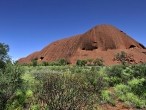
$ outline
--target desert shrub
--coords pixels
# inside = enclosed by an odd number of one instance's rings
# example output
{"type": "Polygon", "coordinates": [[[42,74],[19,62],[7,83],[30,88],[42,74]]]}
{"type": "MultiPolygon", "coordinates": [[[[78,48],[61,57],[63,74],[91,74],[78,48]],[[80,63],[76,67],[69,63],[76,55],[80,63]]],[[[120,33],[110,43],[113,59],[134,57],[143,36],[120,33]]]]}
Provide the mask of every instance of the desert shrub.
{"type": "Polygon", "coordinates": [[[92,66],[93,65],[93,61],[95,60],[91,59],[87,59],[87,64],[88,66],[92,66]]]}
{"type": "Polygon", "coordinates": [[[8,63],[8,65],[7,63],[4,71],[0,71],[0,105],[1,109],[4,109],[5,108],[7,103],[13,98],[14,94],[17,89],[21,88],[22,84],[22,81],[21,76],[23,72],[23,71],[20,66],[11,64],[12,63],[8,63]]]}
{"type": "Polygon", "coordinates": [[[23,66],[15,65],[7,63],[5,71],[0,71],[0,87],[3,87],[0,90],[0,107],[6,108],[8,110],[18,109],[19,110],[27,109],[34,110],[48,109],[53,110],[63,110],[70,109],[68,110],[76,109],[93,110],[97,104],[107,103],[114,105],[117,100],[122,101],[126,104],[131,107],[143,108],[146,107],[146,90],[145,69],[145,65],[120,65],[108,67],[104,66],[74,66],[70,65],[54,66],[23,66]],[[23,72],[22,67],[25,71],[25,75],[21,76],[23,72]],[[7,98],[4,96],[10,96],[4,101],[7,98]],[[19,72],[21,74],[15,74],[19,72]]]}
{"type": "Polygon", "coordinates": [[[2,109],[2,110],[6,108],[7,103],[12,99],[16,90],[21,87],[22,83],[21,76],[22,72],[23,72],[20,66],[12,64],[11,60],[10,59],[8,54],[9,48],[9,46],[3,43],[0,43],[0,109],[2,109]]]}
{"type": "Polygon", "coordinates": [[[83,68],[79,66],[75,66],[77,67],[70,68],[70,71],[72,74],[77,73],[82,73],[83,69],[83,68]]]}
{"type": "Polygon", "coordinates": [[[117,66],[107,67],[106,70],[106,74],[108,75],[109,81],[110,86],[113,86],[122,82],[122,79],[123,69],[125,69],[125,66],[121,65],[115,65],[117,66]]]}
{"type": "Polygon", "coordinates": [[[37,59],[32,59],[31,62],[32,62],[32,66],[37,66],[38,64],[37,59]]]}
{"type": "Polygon", "coordinates": [[[124,101],[127,105],[128,103],[128,106],[141,108],[146,107],[146,103],[144,95],[145,91],[146,93],[145,89],[146,90],[144,85],[141,84],[144,82],[144,79],[132,79],[134,80],[130,80],[128,83],[128,85],[120,84],[116,85],[115,88],[116,95],[118,96],[119,100],[124,101]],[[143,87],[145,88],[142,88],[143,87]]]}
{"type": "Polygon", "coordinates": [[[94,70],[88,72],[84,75],[86,75],[87,82],[88,81],[93,88],[93,90],[100,94],[100,92],[106,88],[107,86],[108,88],[108,83],[106,77],[108,75],[105,74],[104,69],[99,69],[101,70],[96,71],[96,69],[92,69],[94,70]]]}
{"type": "Polygon", "coordinates": [[[103,59],[98,58],[94,60],[93,63],[95,66],[104,66],[104,64],[102,63],[104,63],[103,59]]]}
{"type": "Polygon", "coordinates": [[[123,51],[120,52],[122,53],[118,53],[115,55],[115,59],[118,61],[120,61],[124,66],[126,63],[127,53],[126,53],[123,51]]]}
{"type": "Polygon", "coordinates": [[[90,71],[90,68],[83,66],[73,66],[75,67],[70,67],[69,70],[71,74],[75,74],[76,73],[85,75],[83,74],[86,73],[90,71]]]}
{"type": "Polygon", "coordinates": [[[128,92],[124,95],[120,96],[120,99],[130,106],[133,107],[142,108],[146,107],[146,101],[145,100],[140,98],[136,95],[131,92],[128,92]]]}
{"type": "Polygon", "coordinates": [[[117,94],[119,96],[123,95],[130,91],[130,90],[129,86],[123,84],[119,84],[114,87],[117,94]]]}
{"type": "Polygon", "coordinates": [[[79,66],[85,66],[87,63],[87,61],[85,60],[77,60],[76,65],[79,66]]]}
{"type": "Polygon", "coordinates": [[[146,79],[143,78],[139,79],[133,78],[135,79],[133,79],[129,81],[128,80],[128,84],[130,87],[132,92],[139,96],[142,96],[143,98],[143,95],[146,91],[146,79]]]}
{"type": "Polygon", "coordinates": [[[58,63],[61,65],[67,65],[69,62],[65,59],[61,59],[57,61],[59,62],[58,63]]]}
{"type": "Polygon", "coordinates": [[[139,78],[141,78],[146,77],[146,64],[141,64],[137,65],[132,65],[131,68],[133,71],[132,73],[134,77],[139,78]]]}
{"type": "Polygon", "coordinates": [[[107,102],[111,100],[110,93],[111,95],[110,91],[104,90],[101,92],[101,97],[104,101],[108,101],[107,102]]]}
{"type": "Polygon", "coordinates": [[[101,67],[99,66],[92,66],[90,71],[93,72],[99,72],[101,69],[101,67]]]}
{"type": "Polygon", "coordinates": [[[21,89],[17,89],[17,90],[14,94],[12,99],[7,103],[7,107],[6,108],[7,110],[18,109],[19,110],[28,109],[32,100],[31,99],[33,96],[33,92],[30,90],[21,89]]]}
{"type": "Polygon", "coordinates": [[[129,66],[121,65],[115,65],[117,66],[107,67],[106,72],[109,77],[109,82],[111,86],[113,86],[117,84],[122,83],[127,84],[127,80],[128,81],[134,78],[141,78],[146,77],[145,75],[146,73],[146,66],[144,65],[133,65],[129,66]]]}
{"type": "Polygon", "coordinates": [[[135,105],[132,105],[138,108],[142,108],[146,107],[146,101],[140,98],[136,95],[132,93],[126,93],[125,97],[126,101],[128,101],[132,103],[133,104],[135,105]]]}
{"type": "Polygon", "coordinates": [[[60,74],[54,73],[56,74],[48,73],[45,74],[35,73],[35,78],[41,82],[41,86],[39,90],[37,91],[39,95],[38,98],[44,102],[42,103],[46,103],[47,104],[46,108],[49,109],[53,110],[53,109],[57,110],[64,109],[62,110],[69,109],[82,109],[80,108],[89,109],[93,109],[95,103],[96,105],[97,101],[97,97],[98,98],[94,92],[90,90],[92,90],[88,83],[85,79],[81,74],[60,74]]]}
{"type": "Polygon", "coordinates": [[[65,59],[59,59],[57,60],[52,62],[48,62],[47,65],[48,66],[64,66],[70,63],[69,62],[69,61],[65,59]]]}
{"type": "Polygon", "coordinates": [[[115,105],[115,99],[114,94],[113,94],[108,90],[105,90],[101,91],[101,99],[103,102],[101,103],[109,103],[113,105],[115,105]]]}
{"type": "Polygon", "coordinates": [[[130,66],[119,65],[115,65],[117,66],[114,66],[106,68],[106,72],[108,76],[109,80],[110,87],[111,86],[113,86],[121,83],[126,84],[127,84],[127,81],[132,79],[134,76],[133,75],[133,71],[130,66]]]}
{"type": "Polygon", "coordinates": [[[42,66],[48,66],[49,64],[49,63],[44,61],[43,63],[42,61],[42,66]]]}
{"type": "Polygon", "coordinates": [[[56,61],[52,62],[48,62],[48,66],[59,66],[61,65],[57,62],[56,61]]]}
{"type": "Polygon", "coordinates": [[[107,66],[106,71],[109,76],[112,76],[121,77],[122,70],[123,71],[126,67],[127,66],[119,65],[114,65],[116,66],[108,67],[107,66]]]}

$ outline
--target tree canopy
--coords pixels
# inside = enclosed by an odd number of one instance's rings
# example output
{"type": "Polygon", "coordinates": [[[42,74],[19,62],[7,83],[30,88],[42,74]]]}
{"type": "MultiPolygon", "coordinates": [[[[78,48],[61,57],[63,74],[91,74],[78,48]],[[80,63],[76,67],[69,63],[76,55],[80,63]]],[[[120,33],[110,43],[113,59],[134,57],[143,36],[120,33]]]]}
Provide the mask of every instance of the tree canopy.
{"type": "Polygon", "coordinates": [[[5,63],[9,58],[8,54],[9,50],[9,46],[8,45],[4,43],[0,43],[0,69],[4,68],[5,67],[5,63]]]}

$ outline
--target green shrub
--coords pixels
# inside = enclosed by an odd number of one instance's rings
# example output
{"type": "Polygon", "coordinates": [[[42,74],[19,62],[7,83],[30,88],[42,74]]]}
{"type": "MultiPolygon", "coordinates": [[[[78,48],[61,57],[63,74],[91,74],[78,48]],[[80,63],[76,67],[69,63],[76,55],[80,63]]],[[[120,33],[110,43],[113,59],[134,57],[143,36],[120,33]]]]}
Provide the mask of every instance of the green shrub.
{"type": "Polygon", "coordinates": [[[21,88],[22,84],[22,81],[21,76],[23,72],[23,71],[20,66],[11,64],[12,63],[8,63],[7,65],[6,63],[6,67],[4,71],[0,71],[0,88],[1,86],[0,93],[0,105],[1,109],[4,109],[6,106],[7,102],[9,102],[13,96],[16,90],[20,88],[21,88]]]}
{"type": "Polygon", "coordinates": [[[92,66],[93,65],[92,62],[93,64],[93,59],[87,59],[88,66],[92,66]]]}
{"type": "MultiPolygon", "coordinates": [[[[35,110],[45,109],[48,110],[56,110],[77,109],[92,110],[96,108],[99,104],[106,103],[114,105],[117,100],[122,101],[130,107],[142,108],[146,107],[146,88],[145,69],[146,65],[120,65],[108,67],[104,66],[75,66],[69,65],[64,67],[64,63],[60,63],[58,62],[52,62],[53,66],[25,66],[20,67],[19,65],[14,65],[10,63],[6,63],[6,68],[2,71],[0,71],[0,108],[2,105],[3,109],[11,110],[15,109],[20,110],[26,109],[35,110]],[[22,67],[25,70],[25,74],[21,74],[23,73],[22,67]]],[[[60,62],[64,62],[63,60],[60,62]]]]}
{"type": "Polygon", "coordinates": [[[85,66],[87,63],[87,61],[85,60],[77,60],[76,65],[79,66],[85,66]]]}
{"type": "MultiPolygon", "coordinates": [[[[136,89],[138,88],[136,87],[134,87],[135,86],[140,85],[138,84],[142,82],[140,81],[139,81],[136,79],[133,80],[129,82],[128,81],[128,85],[118,84],[120,85],[115,86],[115,90],[116,94],[120,100],[126,102],[124,103],[128,104],[128,106],[141,108],[146,107],[146,102],[144,97],[140,97],[139,94],[140,93],[135,93],[135,90],[136,89]],[[132,87],[136,88],[135,89],[132,89],[134,88],[132,87]]],[[[138,89],[138,91],[141,93],[141,90],[138,89]]],[[[141,95],[143,95],[142,93],[141,95]]]]}
{"type": "Polygon", "coordinates": [[[130,90],[129,86],[123,84],[119,84],[114,87],[114,88],[116,92],[117,95],[120,96],[124,95],[125,94],[130,91],[130,90]]]}
{"type": "Polygon", "coordinates": [[[106,71],[109,76],[121,77],[122,72],[126,67],[122,65],[117,65],[113,66],[108,68],[108,66],[106,70],[106,71]]]}
{"type": "Polygon", "coordinates": [[[110,91],[104,90],[101,92],[101,96],[102,100],[107,101],[107,102],[111,100],[110,94],[112,93],[108,92],[110,91]]]}
{"type": "Polygon", "coordinates": [[[43,63],[42,61],[42,66],[48,66],[49,64],[49,63],[44,61],[43,63]]]}
{"type": "Polygon", "coordinates": [[[98,93],[99,93],[104,89],[107,87],[108,87],[108,83],[106,77],[106,73],[105,75],[104,69],[100,69],[99,71],[93,70],[89,72],[88,72],[84,75],[86,75],[87,82],[88,81],[93,88],[93,90],[97,92],[98,93]]]}
{"type": "Polygon", "coordinates": [[[48,105],[47,108],[48,109],[54,110],[55,109],[64,109],[62,110],[69,109],[75,109],[88,108],[86,109],[92,108],[93,110],[94,104],[98,103],[96,102],[98,97],[96,95],[93,91],[91,91],[92,89],[81,74],[68,74],[47,73],[45,74],[35,73],[36,79],[40,81],[41,84],[38,92],[39,96],[38,96],[40,101],[41,100],[48,105]]]}
{"type": "Polygon", "coordinates": [[[37,59],[32,59],[31,63],[32,61],[32,66],[37,66],[38,64],[37,59]]]}
{"type": "Polygon", "coordinates": [[[103,59],[98,58],[94,60],[93,63],[95,66],[104,66],[103,61],[104,63],[103,59]]]}
{"type": "Polygon", "coordinates": [[[61,65],[67,65],[69,62],[65,59],[61,59],[57,62],[61,65]]]}
{"type": "Polygon", "coordinates": [[[70,68],[70,71],[72,74],[77,73],[83,73],[83,69],[84,70],[82,67],[78,66],[72,68],[70,68]]]}
{"type": "Polygon", "coordinates": [[[135,78],[131,80],[128,82],[128,84],[130,87],[132,92],[138,95],[138,96],[142,96],[144,93],[145,91],[146,93],[146,79],[143,78],[139,79],[135,79],[135,78]]]}
{"type": "Polygon", "coordinates": [[[0,71],[3,71],[5,68],[7,61],[10,61],[9,54],[8,56],[9,46],[4,43],[0,43],[0,71]]]}
{"type": "Polygon", "coordinates": [[[105,102],[106,104],[106,102],[111,104],[114,105],[115,105],[115,101],[114,96],[111,92],[107,90],[103,90],[102,92],[101,90],[101,101],[102,99],[104,103],[105,102]]]}
{"type": "Polygon", "coordinates": [[[106,74],[108,75],[109,79],[109,85],[112,86],[113,86],[122,82],[123,79],[122,78],[123,71],[126,67],[122,65],[115,65],[117,66],[107,67],[106,70],[106,74]]]}
{"type": "Polygon", "coordinates": [[[56,61],[53,63],[57,65],[55,66],[64,66],[70,64],[70,62],[66,59],[60,59],[56,61]]]}
{"type": "Polygon", "coordinates": [[[146,107],[146,101],[142,99],[141,99],[132,93],[127,93],[126,92],[124,101],[130,102],[132,106],[134,106],[138,108],[142,108],[146,107]]]}
{"type": "Polygon", "coordinates": [[[132,73],[134,77],[138,78],[142,78],[145,77],[146,79],[146,64],[140,64],[138,65],[132,65],[131,68],[133,71],[132,73]]]}
{"type": "Polygon", "coordinates": [[[115,60],[120,61],[124,66],[127,62],[126,61],[127,55],[128,54],[123,51],[120,52],[122,53],[117,53],[115,56],[115,60]]]}
{"type": "Polygon", "coordinates": [[[5,62],[0,60],[0,69],[1,71],[5,68],[6,64],[5,62]]]}

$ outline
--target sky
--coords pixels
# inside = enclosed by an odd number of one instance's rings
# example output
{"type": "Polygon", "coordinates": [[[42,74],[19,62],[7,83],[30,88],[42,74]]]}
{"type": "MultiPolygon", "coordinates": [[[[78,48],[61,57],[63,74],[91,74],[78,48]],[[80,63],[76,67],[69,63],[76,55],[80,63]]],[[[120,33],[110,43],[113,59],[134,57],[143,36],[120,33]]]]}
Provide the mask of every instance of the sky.
{"type": "Polygon", "coordinates": [[[146,46],[146,0],[0,0],[0,41],[9,45],[10,49],[9,54],[14,61],[20,58],[25,57],[33,52],[38,51],[45,47],[50,43],[60,39],[69,37],[77,34],[81,34],[85,32],[95,26],[101,24],[110,24],[118,28],[123,31],[136,40],[146,46]]]}

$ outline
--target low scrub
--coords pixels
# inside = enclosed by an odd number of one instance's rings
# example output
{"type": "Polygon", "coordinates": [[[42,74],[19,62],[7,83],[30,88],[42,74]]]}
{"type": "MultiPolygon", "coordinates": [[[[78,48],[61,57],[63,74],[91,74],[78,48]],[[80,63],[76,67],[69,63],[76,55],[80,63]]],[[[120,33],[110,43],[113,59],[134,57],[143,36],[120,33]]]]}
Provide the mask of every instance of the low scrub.
{"type": "Polygon", "coordinates": [[[43,75],[39,73],[35,73],[36,79],[40,81],[40,87],[39,91],[37,91],[38,96],[38,100],[41,100],[43,103],[45,108],[46,108],[50,110],[60,110],[60,109],[64,110],[75,109],[79,109],[83,108],[88,110],[89,109],[93,109],[95,105],[97,102],[98,97],[94,91],[92,90],[92,86],[88,85],[90,84],[85,80],[85,76],[83,76],[79,74],[70,74],[66,73],[66,74],[49,73],[45,73],[45,75],[43,75]]]}
{"type": "Polygon", "coordinates": [[[17,90],[17,89],[21,88],[22,84],[22,81],[21,76],[23,72],[23,71],[20,66],[16,65],[11,64],[13,63],[9,63],[5,65],[5,69],[2,71],[0,71],[0,107],[2,110],[6,108],[7,103],[11,101],[13,99],[14,95],[17,90]]]}
{"type": "Polygon", "coordinates": [[[146,65],[144,64],[142,65],[120,65],[108,67],[102,66],[73,66],[69,65],[63,66],[21,66],[11,65],[7,66],[5,71],[5,75],[1,74],[1,78],[0,83],[2,88],[0,92],[1,97],[0,99],[1,103],[1,108],[10,110],[13,109],[17,109],[21,110],[26,109],[38,110],[42,109],[57,110],[63,109],[64,110],[76,109],[81,110],[90,110],[97,109],[98,105],[107,103],[115,106],[117,101],[121,101],[126,105],[124,106],[139,108],[146,108],[146,78],[145,71],[146,65]],[[4,102],[3,98],[4,99],[8,98],[4,102]],[[25,70],[25,74],[23,71],[21,70],[25,70]],[[10,86],[5,86],[8,85],[10,86]]]}

